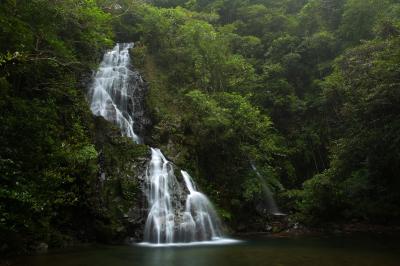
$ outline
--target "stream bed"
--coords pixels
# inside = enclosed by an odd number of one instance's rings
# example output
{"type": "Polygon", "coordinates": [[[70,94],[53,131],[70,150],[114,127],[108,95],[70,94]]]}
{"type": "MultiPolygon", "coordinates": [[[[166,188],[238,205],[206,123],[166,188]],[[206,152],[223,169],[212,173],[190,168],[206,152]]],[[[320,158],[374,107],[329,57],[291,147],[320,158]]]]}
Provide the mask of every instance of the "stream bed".
{"type": "Polygon", "coordinates": [[[27,266],[93,266],[160,266],[245,266],[272,265],[281,266],[286,265],[290,266],[335,265],[343,266],[352,265],[373,266],[400,265],[400,245],[397,237],[392,236],[372,235],[328,236],[315,236],[280,238],[259,235],[245,237],[239,242],[223,245],[206,244],[194,246],[149,247],[137,245],[131,246],[105,246],[99,245],[52,252],[42,255],[18,258],[14,265],[27,266]]]}

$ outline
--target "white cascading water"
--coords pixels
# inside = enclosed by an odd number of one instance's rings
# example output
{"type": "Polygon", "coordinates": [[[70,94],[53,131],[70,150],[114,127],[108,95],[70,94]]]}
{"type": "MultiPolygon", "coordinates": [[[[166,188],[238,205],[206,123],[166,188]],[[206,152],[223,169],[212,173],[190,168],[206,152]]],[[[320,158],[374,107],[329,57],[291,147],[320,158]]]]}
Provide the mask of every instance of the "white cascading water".
{"type": "Polygon", "coordinates": [[[145,241],[155,243],[174,243],[175,221],[175,216],[174,207],[171,196],[172,185],[178,184],[174,174],[174,170],[172,166],[159,149],[151,148],[152,156],[146,175],[146,179],[148,183],[148,187],[147,196],[150,209],[145,226],[145,230],[144,235],[145,241]]]}
{"type": "Polygon", "coordinates": [[[130,66],[130,58],[129,51],[133,46],[133,44],[118,44],[111,50],[105,53],[105,54],[98,70],[95,75],[93,83],[89,91],[91,102],[90,108],[95,115],[104,117],[107,120],[116,123],[119,127],[123,135],[132,138],[136,143],[140,143],[140,139],[135,133],[133,128],[134,120],[128,109],[128,103],[129,99],[128,95],[129,79],[131,73],[130,66]]]}
{"type": "MultiPolygon", "coordinates": [[[[187,172],[181,171],[186,190],[182,188],[175,175],[173,164],[167,160],[159,149],[151,148],[152,157],[146,172],[146,181],[147,187],[146,194],[149,206],[149,213],[146,221],[144,235],[144,244],[156,245],[190,243],[204,243],[211,244],[230,243],[232,240],[222,238],[222,233],[220,221],[211,203],[206,196],[198,191],[194,182],[187,172]]],[[[123,135],[129,137],[138,144],[142,141],[134,131],[134,121],[133,117],[134,107],[130,108],[129,97],[130,89],[134,89],[130,83],[130,75],[134,72],[130,70],[131,65],[129,51],[134,44],[118,44],[111,50],[106,52],[98,70],[95,75],[93,83],[89,91],[90,107],[94,115],[101,116],[107,120],[118,125],[123,135]]]]}
{"type": "MultiPolygon", "coordinates": [[[[191,237],[188,241],[205,241],[211,239],[218,239],[222,236],[221,233],[219,217],[217,215],[211,203],[205,195],[196,190],[196,186],[193,181],[191,177],[187,172],[182,170],[181,173],[184,179],[186,186],[189,191],[189,194],[186,201],[186,205],[185,209],[183,222],[180,229],[185,237],[191,237]]],[[[184,239],[185,241],[188,239],[184,239]]]]}
{"type": "Polygon", "coordinates": [[[253,170],[256,174],[261,184],[264,196],[265,203],[267,204],[267,211],[271,214],[277,216],[284,216],[285,214],[280,211],[277,204],[276,203],[272,193],[268,185],[254,164],[254,163],[251,162],[251,166],[253,170]]]}
{"type": "Polygon", "coordinates": [[[147,173],[146,178],[149,184],[147,193],[149,205],[151,206],[145,227],[144,240],[149,243],[163,244],[182,243],[205,241],[220,240],[222,236],[220,222],[218,217],[211,203],[204,194],[197,191],[196,186],[188,173],[184,171],[180,171],[187,191],[183,191],[174,173],[174,167],[164,156],[159,149],[152,148],[152,158],[147,173]],[[183,207],[179,200],[182,196],[186,197],[186,203],[183,207]]]}

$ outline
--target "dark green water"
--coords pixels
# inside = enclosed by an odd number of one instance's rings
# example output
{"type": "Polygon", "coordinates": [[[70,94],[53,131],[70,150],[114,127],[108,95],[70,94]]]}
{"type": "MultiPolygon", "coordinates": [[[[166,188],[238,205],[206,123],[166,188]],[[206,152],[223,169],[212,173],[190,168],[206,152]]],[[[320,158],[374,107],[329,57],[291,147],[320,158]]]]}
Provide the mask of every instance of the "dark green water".
{"type": "Polygon", "coordinates": [[[350,265],[373,266],[400,265],[400,246],[395,237],[369,236],[334,237],[269,238],[270,237],[257,236],[234,245],[181,247],[173,247],[153,248],[137,246],[102,246],[90,247],[60,252],[55,252],[45,255],[21,258],[17,261],[17,265],[48,266],[121,266],[187,266],[242,266],[246,265],[253,266],[263,265],[276,266],[288,265],[292,266],[331,265],[345,266],[350,265]]]}

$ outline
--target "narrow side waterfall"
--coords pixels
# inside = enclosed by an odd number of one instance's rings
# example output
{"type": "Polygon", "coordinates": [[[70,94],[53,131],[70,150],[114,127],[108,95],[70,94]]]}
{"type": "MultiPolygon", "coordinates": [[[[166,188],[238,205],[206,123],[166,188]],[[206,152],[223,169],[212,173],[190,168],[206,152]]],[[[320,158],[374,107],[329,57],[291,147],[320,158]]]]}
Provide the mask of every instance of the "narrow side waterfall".
{"type": "Polygon", "coordinates": [[[267,206],[267,210],[270,214],[278,216],[286,215],[280,211],[276,203],[272,193],[267,183],[254,164],[255,163],[251,163],[252,168],[256,174],[261,184],[263,190],[264,198],[265,202],[267,206]]]}
{"type": "MultiPolygon", "coordinates": [[[[179,177],[174,176],[176,167],[168,161],[159,149],[151,148],[151,160],[146,170],[145,191],[149,210],[144,232],[144,242],[149,244],[206,243],[230,243],[232,240],[222,238],[221,224],[217,214],[211,203],[205,195],[198,191],[195,183],[187,172],[181,171],[179,177]]],[[[134,107],[138,103],[132,95],[138,86],[138,80],[143,82],[139,74],[131,69],[129,50],[133,47],[133,44],[118,44],[111,50],[106,52],[89,90],[90,108],[94,115],[101,116],[119,126],[123,135],[129,137],[137,143],[141,143],[141,137],[135,131],[135,127],[141,127],[135,123],[135,118],[138,113],[143,113],[143,108],[134,107]]]]}

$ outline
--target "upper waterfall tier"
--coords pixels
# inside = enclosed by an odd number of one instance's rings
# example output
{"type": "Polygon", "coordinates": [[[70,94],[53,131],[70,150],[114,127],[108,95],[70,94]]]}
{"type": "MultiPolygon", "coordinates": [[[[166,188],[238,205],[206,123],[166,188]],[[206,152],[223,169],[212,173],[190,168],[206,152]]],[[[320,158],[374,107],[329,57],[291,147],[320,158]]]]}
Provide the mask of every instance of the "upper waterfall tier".
{"type": "Polygon", "coordinates": [[[134,73],[130,69],[130,58],[129,51],[133,46],[133,44],[118,44],[111,50],[106,52],[98,70],[95,75],[93,83],[89,91],[89,95],[91,102],[90,109],[96,115],[102,116],[107,120],[113,122],[119,126],[123,135],[131,138],[137,143],[141,142],[140,137],[134,132],[134,119],[133,115],[134,111],[134,105],[129,96],[131,94],[131,90],[135,89],[132,85],[131,79],[134,73]]]}

